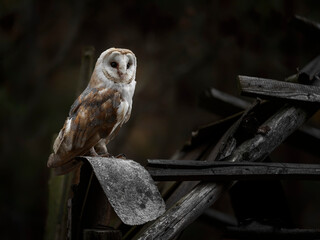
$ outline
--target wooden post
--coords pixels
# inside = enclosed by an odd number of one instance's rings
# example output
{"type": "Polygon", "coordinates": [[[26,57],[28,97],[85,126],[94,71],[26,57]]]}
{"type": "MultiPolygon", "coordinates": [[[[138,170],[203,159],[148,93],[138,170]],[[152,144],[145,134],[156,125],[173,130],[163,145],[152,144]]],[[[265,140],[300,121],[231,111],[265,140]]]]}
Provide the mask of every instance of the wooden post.
{"type": "MultiPolygon", "coordinates": [[[[70,221],[68,224],[68,213],[69,211],[67,206],[68,200],[71,195],[71,187],[74,181],[74,172],[61,176],[55,176],[51,169],[48,184],[48,210],[45,233],[45,239],[50,240],[63,239],[70,238],[70,221]]],[[[81,68],[80,73],[80,78],[76,95],[83,89],[83,87],[89,80],[92,72],[94,55],[94,51],[93,47],[86,47],[82,54],[81,68]]]]}

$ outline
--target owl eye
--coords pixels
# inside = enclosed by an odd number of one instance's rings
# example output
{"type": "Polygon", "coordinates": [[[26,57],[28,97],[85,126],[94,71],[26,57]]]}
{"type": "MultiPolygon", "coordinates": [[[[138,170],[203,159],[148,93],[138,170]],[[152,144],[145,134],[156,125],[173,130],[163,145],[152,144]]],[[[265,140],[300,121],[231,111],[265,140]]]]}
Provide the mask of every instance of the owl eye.
{"type": "Polygon", "coordinates": [[[115,68],[119,65],[115,62],[111,62],[110,64],[112,68],[115,68]]]}
{"type": "Polygon", "coordinates": [[[127,70],[131,65],[129,62],[127,65],[127,70]]]}

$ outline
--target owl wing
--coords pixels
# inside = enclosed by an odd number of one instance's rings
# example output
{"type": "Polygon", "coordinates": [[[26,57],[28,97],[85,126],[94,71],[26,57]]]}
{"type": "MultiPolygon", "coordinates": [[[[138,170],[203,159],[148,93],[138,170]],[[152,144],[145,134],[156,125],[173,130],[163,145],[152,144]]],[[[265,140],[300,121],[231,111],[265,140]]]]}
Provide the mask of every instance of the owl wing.
{"type": "Polygon", "coordinates": [[[115,126],[119,125],[117,121],[117,110],[121,102],[120,94],[116,90],[101,88],[94,88],[92,89],[86,89],[78,98],[72,106],[70,110],[69,115],[55,142],[53,147],[54,153],[50,155],[48,162],[48,167],[60,167],[66,164],[77,156],[87,153],[94,145],[98,143],[101,138],[105,138],[114,131],[115,126]]]}

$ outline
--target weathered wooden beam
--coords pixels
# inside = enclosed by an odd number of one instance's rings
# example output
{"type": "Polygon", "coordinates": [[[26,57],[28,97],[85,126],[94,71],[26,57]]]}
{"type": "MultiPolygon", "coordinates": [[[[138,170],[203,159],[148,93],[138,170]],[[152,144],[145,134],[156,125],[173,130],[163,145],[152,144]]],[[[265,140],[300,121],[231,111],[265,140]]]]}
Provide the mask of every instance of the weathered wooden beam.
{"type": "MultiPolygon", "coordinates": [[[[298,148],[315,155],[320,157],[320,151],[318,151],[316,147],[320,145],[320,130],[307,124],[304,124],[285,141],[298,148]]],[[[298,76],[296,74],[295,77],[296,78],[300,77],[305,80],[298,80],[303,82],[309,81],[309,84],[312,78],[314,83],[318,86],[320,85],[320,81],[316,81],[316,69],[320,69],[320,61],[319,56],[310,62],[307,66],[303,68],[299,71],[298,76]]],[[[205,126],[196,131],[192,139],[191,143],[191,147],[196,147],[212,135],[218,133],[216,132],[223,128],[216,127],[216,124],[205,126]]],[[[212,95],[212,98],[219,98],[218,102],[219,101],[223,101],[226,99],[225,105],[236,104],[237,101],[229,101],[228,99],[234,98],[242,101],[244,101],[236,97],[224,93],[222,98],[220,94],[212,95]]],[[[223,112],[227,115],[231,116],[230,115],[240,111],[245,110],[240,108],[242,104],[229,107],[225,107],[223,112]]],[[[222,121],[225,122],[231,120],[235,121],[235,119],[240,118],[239,114],[237,114],[228,119],[222,121]]],[[[215,107],[211,110],[215,113],[215,107]]],[[[215,92],[215,90],[212,91],[215,92]]],[[[246,103],[249,104],[249,102],[246,103]]]]}
{"type": "Polygon", "coordinates": [[[275,80],[269,79],[260,78],[244,76],[238,76],[239,81],[241,89],[241,94],[249,96],[256,96],[264,98],[273,98],[305,102],[320,103],[320,87],[310,85],[306,85],[275,80]]]}
{"type": "MultiPolygon", "coordinates": [[[[263,167],[278,168],[282,167],[286,168],[287,167],[293,169],[315,169],[319,168],[320,173],[320,164],[314,164],[292,163],[266,162],[248,162],[244,161],[238,162],[231,162],[222,160],[220,161],[208,161],[186,160],[182,160],[160,159],[148,159],[148,167],[153,168],[164,169],[179,169],[177,170],[185,169],[189,169],[193,170],[198,169],[219,169],[233,167],[263,167]]],[[[153,170],[152,168],[148,171],[153,170]]]]}
{"type": "Polygon", "coordinates": [[[220,198],[221,194],[231,186],[230,182],[229,184],[204,183],[199,183],[190,193],[185,196],[172,207],[163,215],[156,220],[149,228],[138,237],[138,239],[173,239],[177,235],[187,226],[194,221],[197,217],[201,215],[204,210],[211,206],[213,202],[220,198]]]}
{"type": "MultiPolygon", "coordinates": [[[[201,215],[203,211],[215,202],[225,190],[232,186],[233,182],[224,184],[210,183],[201,183],[198,185],[188,194],[179,201],[163,215],[159,218],[144,232],[140,235],[138,239],[171,239],[181,232],[188,225],[201,215]]],[[[269,130],[266,133],[257,135],[251,139],[246,141],[236,148],[228,159],[230,161],[256,161],[264,159],[266,157],[282,142],[314,113],[315,109],[305,109],[295,106],[287,105],[267,120],[262,126],[263,127],[267,126],[269,130]]]]}
{"type": "Polygon", "coordinates": [[[297,179],[320,180],[320,165],[312,164],[277,163],[263,163],[241,162],[235,162],[235,163],[220,161],[222,162],[210,162],[166,160],[153,160],[151,166],[162,166],[162,168],[154,169],[149,169],[149,172],[155,181],[219,181],[250,180],[295,180],[297,179]]]}
{"type": "Polygon", "coordinates": [[[238,147],[228,159],[228,161],[234,162],[239,161],[261,161],[265,158],[278,146],[310,117],[317,111],[313,108],[310,108],[305,109],[300,107],[291,105],[287,105],[282,108],[278,112],[268,119],[265,123],[261,125],[260,129],[268,129],[265,133],[258,134],[253,138],[246,141],[238,147]]]}
{"type": "Polygon", "coordinates": [[[182,160],[160,159],[147,159],[148,165],[146,166],[152,169],[156,168],[161,169],[193,169],[191,170],[198,169],[208,169],[221,168],[226,167],[224,168],[235,167],[279,167],[300,168],[306,169],[313,168],[320,168],[320,164],[314,164],[292,163],[268,162],[248,162],[244,161],[238,162],[230,162],[223,159],[219,161],[208,161],[186,160],[182,160]]]}

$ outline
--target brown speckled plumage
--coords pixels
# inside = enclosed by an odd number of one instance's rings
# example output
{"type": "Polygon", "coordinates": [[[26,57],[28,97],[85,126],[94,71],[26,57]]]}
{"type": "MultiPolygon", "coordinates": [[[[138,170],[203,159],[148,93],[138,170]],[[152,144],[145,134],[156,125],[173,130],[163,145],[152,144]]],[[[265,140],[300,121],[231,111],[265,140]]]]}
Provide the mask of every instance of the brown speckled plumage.
{"type": "Polygon", "coordinates": [[[132,98],[135,86],[135,76],[136,60],[133,53],[130,50],[113,48],[103,52],[98,60],[94,71],[88,86],[72,105],[68,116],[54,143],[53,152],[49,157],[47,165],[52,168],[56,168],[59,174],[63,174],[69,172],[80,164],[74,157],[84,155],[90,151],[93,147],[102,148],[115,136],[121,126],[129,119],[131,112],[132,98]],[[117,69],[109,66],[111,60],[118,63],[117,69]],[[124,71],[123,64],[129,65],[129,62],[134,65],[131,69],[127,67],[124,71]],[[105,70],[108,74],[113,75],[111,79],[106,77],[104,73],[105,70]],[[113,54],[112,60],[107,59],[113,54]]]}

